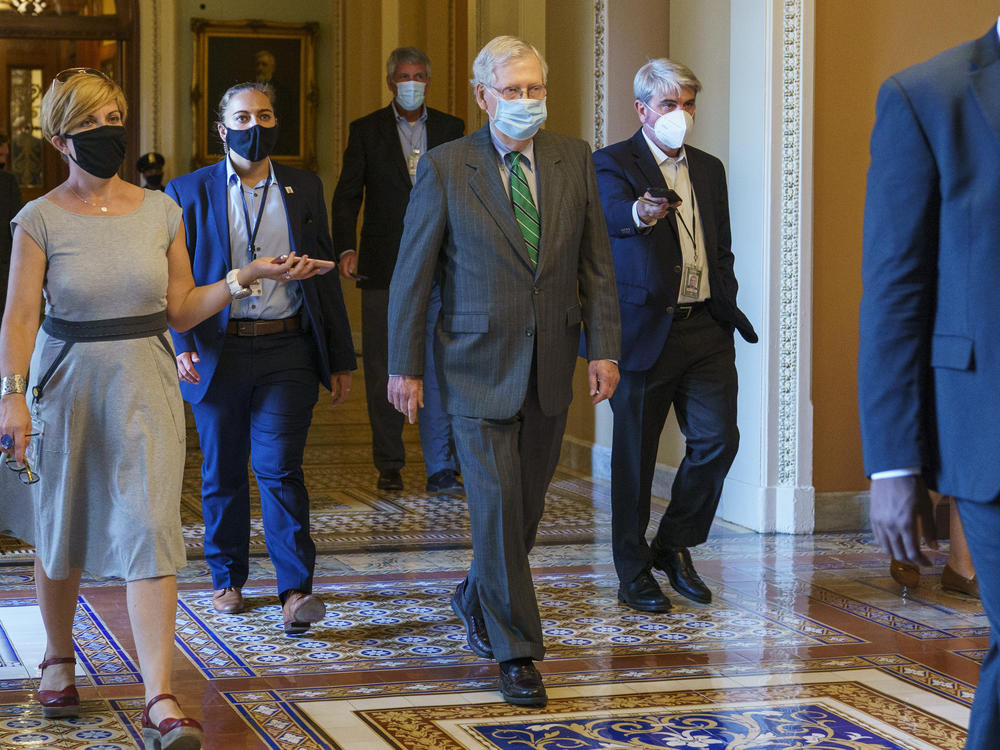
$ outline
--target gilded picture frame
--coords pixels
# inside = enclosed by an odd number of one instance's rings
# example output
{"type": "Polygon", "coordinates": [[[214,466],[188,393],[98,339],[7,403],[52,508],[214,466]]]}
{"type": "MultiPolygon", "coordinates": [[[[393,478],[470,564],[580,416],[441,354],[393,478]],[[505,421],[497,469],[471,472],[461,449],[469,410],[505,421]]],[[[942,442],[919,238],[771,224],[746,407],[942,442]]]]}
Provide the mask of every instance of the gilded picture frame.
{"type": "Polygon", "coordinates": [[[222,148],[216,125],[218,104],[223,93],[232,85],[248,81],[267,80],[276,91],[276,113],[279,130],[278,144],[272,156],[281,163],[309,170],[316,170],[315,126],[318,97],[315,66],[315,43],[319,26],[315,23],[300,24],[267,22],[258,20],[218,21],[196,18],[191,21],[194,46],[194,64],[191,94],[193,117],[193,147],[192,168],[198,168],[216,162],[221,157],[222,148]]]}

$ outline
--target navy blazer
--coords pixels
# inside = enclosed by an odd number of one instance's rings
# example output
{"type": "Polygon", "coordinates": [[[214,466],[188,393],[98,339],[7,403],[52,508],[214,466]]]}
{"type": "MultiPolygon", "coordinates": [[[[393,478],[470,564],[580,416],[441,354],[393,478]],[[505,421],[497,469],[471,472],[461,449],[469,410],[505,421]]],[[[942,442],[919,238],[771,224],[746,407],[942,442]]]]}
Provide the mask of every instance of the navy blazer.
{"type": "Polygon", "coordinates": [[[995,24],[984,37],[957,46],[889,78],[880,89],[872,138],[864,223],[863,292],[860,312],[859,401],[866,473],[921,466],[929,485],[948,495],[975,501],[992,501],[1000,492],[1000,339],[995,332],[1000,307],[1000,43],[995,24]]]}
{"type": "MultiPolygon", "coordinates": [[[[620,365],[623,370],[641,371],[651,368],[663,350],[672,323],[672,308],[677,305],[681,276],[682,258],[676,219],[672,213],[648,230],[637,231],[632,216],[633,203],[651,187],[667,187],[662,174],[640,130],[629,139],[598,150],[593,154],[599,190],[611,241],[622,326],[622,356],[620,365]]],[[[704,236],[710,287],[709,309],[715,319],[730,329],[736,328],[746,341],[756,343],[758,337],[749,321],[737,306],[737,282],[734,274],[727,187],[724,167],[719,159],[687,144],[685,151],[704,236]]]]}
{"type": "MultiPolygon", "coordinates": [[[[225,159],[171,181],[165,190],[182,208],[188,249],[195,281],[199,286],[223,280],[231,266],[225,159]]],[[[356,369],[356,364],[349,323],[336,270],[298,283],[302,292],[303,322],[310,330],[316,349],[316,371],[321,383],[329,389],[331,374],[356,369]]],[[[328,227],[321,179],[313,173],[272,162],[277,182],[275,193],[283,198],[290,228],[291,250],[317,259],[334,260],[328,227]]],[[[184,334],[171,331],[176,352],[197,351],[201,361],[197,368],[201,377],[199,384],[180,383],[182,394],[188,402],[199,403],[210,384],[223,346],[231,307],[227,307],[184,334]]]]}
{"type": "MultiPolygon", "coordinates": [[[[358,251],[358,273],[368,278],[357,285],[364,289],[388,289],[396,261],[412,184],[402,150],[394,112],[390,104],[351,123],[340,175],[333,197],[331,210],[334,246],[337,256],[349,249],[358,251]],[[357,240],[357,219],[364,201],[364,215],[359,244],[357,240]]],[[[461,119],[427,107],[426,133],[428,150],[448,141],[462,137],[465,125],[461,119]]]]}

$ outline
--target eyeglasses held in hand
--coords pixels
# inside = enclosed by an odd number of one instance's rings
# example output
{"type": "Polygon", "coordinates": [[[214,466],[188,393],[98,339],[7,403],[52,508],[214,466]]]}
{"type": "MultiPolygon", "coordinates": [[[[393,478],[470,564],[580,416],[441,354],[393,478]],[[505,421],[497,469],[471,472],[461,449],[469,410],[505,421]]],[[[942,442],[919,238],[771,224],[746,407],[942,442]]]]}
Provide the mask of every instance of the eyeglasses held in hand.
{"type": "MultiPolygon", "coordinates": [[[[21,482],[27,485],[33,484],[39,482],[39,475],[31,467],[26,459],[20,464],[12,457],[8,457],[5,462],[7,468],[17,473],[21,482]]],[[[25,437],[29,438],[38,437],[39,433],[30,433],[25,437]]]]}

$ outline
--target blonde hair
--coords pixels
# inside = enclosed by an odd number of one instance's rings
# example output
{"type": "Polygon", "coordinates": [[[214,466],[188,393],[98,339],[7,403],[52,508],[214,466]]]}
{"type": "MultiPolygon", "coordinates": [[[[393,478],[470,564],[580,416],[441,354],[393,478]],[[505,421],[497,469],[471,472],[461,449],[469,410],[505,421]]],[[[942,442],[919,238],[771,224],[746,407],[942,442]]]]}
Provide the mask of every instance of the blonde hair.
{"type": "Polygon", "coordinates": [[[102,76],[81,72],[73,75],[64,82],[54,81],[42,99],[40,113],[41,125],[43,138],[50,143],[53,136],[64,135],[82,122],[88,114],[110,103],[116,104],[124,121],[127,111],[127,105],[123,91],[116,83],[102,76]]]}

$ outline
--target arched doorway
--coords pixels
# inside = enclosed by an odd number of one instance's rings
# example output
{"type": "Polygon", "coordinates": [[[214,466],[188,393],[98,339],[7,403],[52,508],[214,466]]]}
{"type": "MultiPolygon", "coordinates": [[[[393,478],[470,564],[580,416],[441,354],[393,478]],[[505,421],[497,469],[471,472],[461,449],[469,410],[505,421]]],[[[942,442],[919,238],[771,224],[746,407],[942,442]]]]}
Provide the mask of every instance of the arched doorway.
{"type": "MultiPolygon", "coordinates": [[[[9,135],[11,150],[9,169],[17,175],[24,200],[36,198],[56,186],[66,175],[66,167],[54,150],[43,148],[39,119],[39,107],[42,96],[57,72],[72,67],[88,67],[100,70],[121,84],[131,107],[138,105],[138,23],[137,0],[62,0],[58,3],[39,1],[0,0],[0,129],[9,135]]],[[[127,121],[130,145],[123,167],[131,178],[137,158],[139,118],[130,116],[127,121]]]]}

